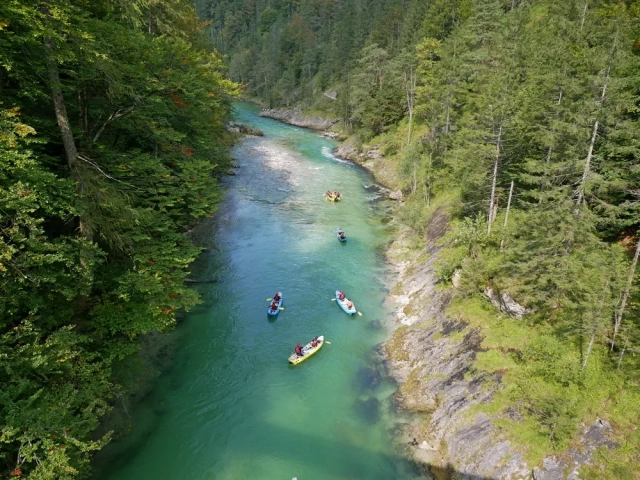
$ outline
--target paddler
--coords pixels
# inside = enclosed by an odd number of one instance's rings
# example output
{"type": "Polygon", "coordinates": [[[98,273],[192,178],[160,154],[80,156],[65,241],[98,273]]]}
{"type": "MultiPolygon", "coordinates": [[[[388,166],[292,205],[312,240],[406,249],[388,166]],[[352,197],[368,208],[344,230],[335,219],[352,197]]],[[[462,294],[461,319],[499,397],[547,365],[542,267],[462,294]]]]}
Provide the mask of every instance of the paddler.
{"type": "Polygon", "coordinates": [[[297,356],[303,356],[302,347],[300,343],[297,343],[296,347],[295,348],[295,352],[297,356]]]}

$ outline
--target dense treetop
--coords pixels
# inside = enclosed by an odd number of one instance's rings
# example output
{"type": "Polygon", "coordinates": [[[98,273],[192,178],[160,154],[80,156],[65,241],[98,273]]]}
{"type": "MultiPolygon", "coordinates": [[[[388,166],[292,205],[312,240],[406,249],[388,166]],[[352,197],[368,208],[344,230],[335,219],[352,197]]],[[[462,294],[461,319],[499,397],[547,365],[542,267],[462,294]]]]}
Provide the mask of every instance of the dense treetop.
{"type": "Polygon", "coordinates": [[[49,1],[7,0],[0,2],[0,426],[0,476],[57,479],[87,474],[88,457],[110,439],[91,435],[115,398],[123,393],[113,369],[137,351],[139,335],[155,330],[164,331],[174,325],[176,312],[196,304],[197,296],[183,284],[189,266],[199,251],[185,236],[186,227],[201,217],[211,215],[220,196],[217,179],[228,165],[228,140],[224,124],[229,113],[228,95],[236,89],[223,75],[222,61],[202,36],[202,26],[188,0],[49,1]]]}

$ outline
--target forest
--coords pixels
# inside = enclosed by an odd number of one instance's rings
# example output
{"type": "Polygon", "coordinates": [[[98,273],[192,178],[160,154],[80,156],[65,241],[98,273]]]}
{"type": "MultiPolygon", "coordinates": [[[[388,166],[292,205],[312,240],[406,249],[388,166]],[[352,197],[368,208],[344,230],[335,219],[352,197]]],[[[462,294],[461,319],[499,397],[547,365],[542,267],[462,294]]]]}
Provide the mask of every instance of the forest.
{"type": "Polygon", "coordinates": [[[601,454],[592,470],[582,472],[589,478],[638,478],[640,435],[637,429],[640,394],[640,321],[637,265],[640,252],[640,2],[631,0],[370,0],[197,0],[198,15],[209,22],[207,37],[226,58],[231,79],[241,84],[245,94],[270,107],[298,107],[341,120],[336,130],[359,146],[376,144],[394,168],[407,202],[399,211],[402,222],[414,230],[417,248],[424,239],[426,222],[434,212],[447,213],[451,227],[442,243],[438,271],[443,285],[460,282],[450,312],[481,329],[489,348],[477,356],[475,372],[500,373],[503,386],[488,409],[533,462],[570,446],[581,425],[599,416],[608,419],[615,427],[619,449],[601,454]],[[489,290],[520,305],[524,319],[500,324],[483,294],[489,290]],[[509,409],[517,412],[518,422],[499,415],[509,409]]]}
{"type": "Polygon", "coordinates": [[[200,251],[187,236],[188,229],[200,218],[212,216],[221,196],[219,180],[229,166],[228,149],[232,142],[226,129],[231,99],[238,87],[226,78],[222,57],[214,51],[189,0],[99,0],[5,0],[0,3],[0,472],[2,478],[62,479],[88,476],[90,456],[109,442],[111,434],[95,434],[101,420],[136,381],[136,361],[140,338],[147,332],[172,330],[178,312],[187,310],[199,301],[195,292],[186,286],[187,268],[200,251]]]}

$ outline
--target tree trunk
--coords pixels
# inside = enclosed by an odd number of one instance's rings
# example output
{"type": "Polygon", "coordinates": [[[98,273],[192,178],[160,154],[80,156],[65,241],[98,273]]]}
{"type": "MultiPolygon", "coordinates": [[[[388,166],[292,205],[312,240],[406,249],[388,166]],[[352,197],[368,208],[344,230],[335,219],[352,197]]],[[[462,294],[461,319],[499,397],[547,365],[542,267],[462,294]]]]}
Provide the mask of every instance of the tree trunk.
{"type": "Polygon", "coordinates": [[[56,117],[69,166],[73,168],[77,163],[77,151],[74,138],[69,122],[65,103],[61,88],[61,84],[58,67],[54,54],[55,50],[55,45],[52,38],[48,37],[44,40],[47,55],[48,73],[56,117]]]}
{"type": "MultiPolygon", "coordinates": [[[[586,156],[584,171],[578,189],[578,196],[576,202],[576,207],[580,206],[584,198],[584,187],[590,173],[590,166],[593,155],[594,146],[597,135],[599,124],[598,116],[603,104],[609,80],[610,70],[610,66],[608,66],[606,74],[605,81],[600,98],[597,112],[587,157],[586,156]]],[[[614,40],[614,49],[615,47],[615,38],[614,40]]],[[[578,215],[578,210],[575,214],[578,215]]]]}
{"type": "MultiPolygon", "coordinates": [[[[582,176],[579,183],[576,201],[576,207],[574,212],[574,216],[577,221],[580,215],[580,207],[584,199],[585,185],[588,179],[590,172],[590,168],[594,147],[599,125],[599,121],[598,117],[604,101],[609,80],[611,65],[608,65],[606,74],[605,81],[600,98],[598,108],[596,112],[596,118],[588,151],[582,176]]],[[[572,239],[569,239],[566,244],[565,250],[565,254],[569,255],[572,245],[572,239]]],[[[617,41],[614,37],[614,51],[617,41]]]]}
{"type": "MultiPolygon", "coordinates": [[[[623,294],[620,306],[616,314],[611,348],[614,348],[616,337],[619,332],[625,310],[635,275],[636,269],[640,255],[640,237],[637,242],[635,253],[624,293],[623,294]]],[[[638,233],[640,236],[640,231],[638,233]]]]}
{"type": "Polygon", "coordinates": [[[581,17],[580,30],[581,31],[583,29],[586,17],[587,10],[588,8],[589,0],[586,0],[584,6],[581,17]]]}
{"type": "MultiPolygon", "coordinates": [[[[506,210],[505,217],[503,225],[503,229],[507,229],[506,228],[508,224],[508,218],[511,204],[513,191],[514,187],[514,181],[512,180],[511,182],[508,199],[508,202],[506,210]]],[[[504,235],[503,237],[500,244],[500,251],[504,250],[503,249],[504,243],[504,235]]]]}
{"type": "MultiPolygon", "coordinates": [[[[553,150],[553,146],[549,146],[547,154],[545,160],[545,170],[544,177],[541,184],[541,193],[543,192],[548,182],[548,177],[549,173],[548,170],[548,166],[550,162],[553,150]]],[[[558,99],[556,105],[560,106],[563,96],[563,88],[561,87],[559,92],[558,99]]],[[[556,111],[555,115],[556,119],[560,114],[559,107],[556,111]]],[[[538,201],[538,205],[542,203],[542,194],[541,194],[538,201]]],[[[550,133],[555,134],[555,130],[553,127],[550,133]]]]}
{"type": "MultiPolygon", "coordinates": [[[[78,178],[78,153],[74,137],[70,125],[67,113],[65,101],[62,92],[58,66],[55,56],[55,43],[51,37],[46,37],[44,40],[48,70],[48,74],[56,118],[61,135],[68,163],[72,177],[76,182],[78,195],[82,199],[84,189],[80,178],[78,178]]],[[[92,235],[87,226],[86,220],[81,216],[79,219],[79,225],[80,235],[90,241],[92,241],[92,235]]]]}
{"type": "Polygon", "coordinates": [[[412,130],[413,116],[415,100],[416,72],[411,68],[409,73],[409,77],[407,79],[407,72],[404,73],[404,79],[407,102],[408,113],[409,115],[408,134],[407,145],[409,145],[411,140],[412,130]]]}
{"type": "Polygon", "coordinates": [[[432,162],[433,153],[430,149],[429,155],[429,159],[427,177],[425,188],[425,196],[426,206],[429,207],[430,203],[431,180],[431,176],[432,162]]]}
{"type": "Polygon", "coordinates": [[[597,135],[598,128],[599,124],[599,120],[595,120],[594,126],[587,157],[586,156],[585,164],[583,172],[578,189],[578,194],[576,202],[576,207],[580,206],[584,198],[584,189],[588,176],[590,172],[590,164],[592,159],[594,146],[597,135]]]}
{"type": "Polygon", "coordinates": [[[500,155],[500,146],[502,131],[502,124],[499,128],[498,136],[496,143],[496,151],[495,155],[493,173],[491,193],[489,205],[488,215],[488,219],[487,234],[489,235],[491,232],[491,227],[492,223],[495,219],[494,214],[494,209],[496,188],[498,172],[500,155]]]}
{"type": "Polygon", "coordinates": [[[596,328],[593,328],[592,332],[585,356],[582,366],[583,371],[586,367],[590,353],[591,353],[593,345],[595,340],[596,332],[596,328]]]}
{"type": "Polygon", "coordinates": [[[601,317],[604,306],[605,299],[607,295],[607,291],[609,288],[609,282],[607,281],[599,303],[598,309],[592,318],[591,332],[590,339],[582,366],[582,371],[586,367],[588,360],[594,344],[596,335],[597,335],[599,322],[601,317]]]}

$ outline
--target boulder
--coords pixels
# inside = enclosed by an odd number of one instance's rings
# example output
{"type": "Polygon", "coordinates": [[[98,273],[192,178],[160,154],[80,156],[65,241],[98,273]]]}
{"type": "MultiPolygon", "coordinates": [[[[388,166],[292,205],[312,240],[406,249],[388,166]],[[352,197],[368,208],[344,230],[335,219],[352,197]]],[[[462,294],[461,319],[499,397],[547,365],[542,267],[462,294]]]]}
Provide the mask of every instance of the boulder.
{"type": "Polygon", "coordinates": [[[517,303],[508,292],[504,292],[500,293],[496,291],[491,287],[487,287],[484,291],[485,296],[489,299],[494,307],[513,318],[522,319],[524,315],[531,312],[531,310],[517,303]]]}
{"type": "Polygon", "coordinates": [[[453,274],[452,279],[452,284],[454,288],[460,288],[461,284],[462,273],[461,269],[456,269],[453,274]]]}
{"type": "Polygon", "coordinates": [[[398,191],[392,192],[388,195],[390,199],[398,201],[402,201],[403,197],[403,194],[401,190],[396,190],[398,191]]]}

